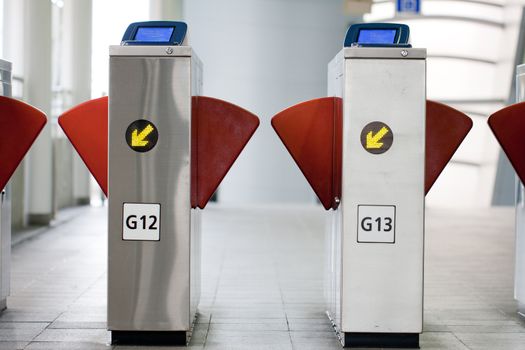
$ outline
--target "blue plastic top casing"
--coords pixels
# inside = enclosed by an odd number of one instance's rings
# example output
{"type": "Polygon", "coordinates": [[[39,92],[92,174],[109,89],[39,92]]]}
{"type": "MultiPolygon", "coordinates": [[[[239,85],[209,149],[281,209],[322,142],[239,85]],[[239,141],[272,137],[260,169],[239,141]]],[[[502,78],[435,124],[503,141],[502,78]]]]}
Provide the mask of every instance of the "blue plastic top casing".
{"type": "Polygon", "coordinates": [[[175,46],[182,45],[187,32],[187,23],[176,21],[146,21],[144,22],[136,22],[129,25],[122,39],[121,45],[162,45],[175,46]],[[143,34],[142,32],[150,34],[143,34]]]}
{"type": "Polygon", "coordinates": [[[344,47],[351,47],[355,46],[366,47],[412,47],[409,43],[409,28],[407,25],[394,23],[362,23],[351,25],[347,31],[344,43],[344,47]],[[360,34],[367,32],[374,32],[372,31],[385,32],[395,31],[395,34],[392,39],[387,42],[360,42],[360,34]]]}

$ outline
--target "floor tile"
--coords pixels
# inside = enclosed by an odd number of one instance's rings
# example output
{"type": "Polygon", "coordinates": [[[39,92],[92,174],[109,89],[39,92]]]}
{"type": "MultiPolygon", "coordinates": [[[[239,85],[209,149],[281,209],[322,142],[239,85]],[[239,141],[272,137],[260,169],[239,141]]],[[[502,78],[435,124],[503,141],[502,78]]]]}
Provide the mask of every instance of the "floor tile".
{"type": "MultiPolygon", "coordinates": [[[[77,208],[77,214],[59,225],[15,246],[12,255],[12,291],[7,310],[0,314],[0,349],[57,350],[111,349],[128,350],[198,349],[225,350],[334,350],[342,348],[324,311],[324,244],[325,212],[320,207],[296,205],[229,207],[210,204],[203,213],[202,262],[202,291],[200,313],[189,347],[137,347],[108,345],[109,334],[106,330],[107,242],[105,208],[77,208]]],[[[513,299],[514,241],[513,208],[496,208],[465,211],[429,208],[426,215],[425,264],[425,331],[419,339],[423,350],[525,350],[525,322],[516,315],[517,304],[513,299]]]]}

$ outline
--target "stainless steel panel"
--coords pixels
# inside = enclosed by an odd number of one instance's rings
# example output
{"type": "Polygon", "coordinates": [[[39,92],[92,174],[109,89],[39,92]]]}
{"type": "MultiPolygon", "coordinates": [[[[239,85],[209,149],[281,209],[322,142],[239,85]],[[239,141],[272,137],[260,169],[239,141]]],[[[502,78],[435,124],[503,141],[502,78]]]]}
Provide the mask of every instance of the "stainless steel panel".
{"type": "MultiPolygon", "coordinates": [[[[336,210],[330,210],[327,215],[327,223],[325,231],[325,284],[324,291],[325,295],[326,309],[329,317],[339,332],[341,323],[341,286],[342,276],[341,271],[342,255],[342,228],[341,224],[342,218],[342,211],[338,209],[336,210]]],[[[343,97],[344,79],[343,69],[345,60],[344,55],[344,51],[342,49],[328,65],[328,96],[343,97]]]]}
{"type": "Polygon", "coordinates": [[[426,49],[416,48],[387,48],[365,47],[352,47],[343,49],[343,54],[345,58],[368,58],[391,59],[426,59],[426,49]]]}
{"type": "MultiPolygon", "coordinates": [[[[516,176],[516,239],[515,280],[514,296],[519,304],[519,312],[525,317],[525,197],[525,187],[518,177],[516,176]]],[[[525,101],[525,65],[521,65],[517,67],[516,86],[516,101],[521,102],[525,101]]]]}
{"type": "Polygon", "coordinates": [[[192,57],[192,51],[191,47],[187,46],[153,46],[155,45],[147,46],[123,46],[113,45],[115,46],[110,46],[109,50],[110,56],[133,56],[146,57],[150,56],[165,57],[192,57]]]}
{"type": "Polygon", "coordinates": [[[329,317],[339,332],[341,323],[341,294],[342,268],[341,263],[342,243],[341,210],[330,210],[327,214],[327,222],[325,234],[325,284],[324,289],[326,308],[329,317]]]}
{"type": "MultiPolygon", "coordinates": [[[[190,320],[194,320],[196,316],[201,293],[201,212],[198,208],[191,210],[191,246],[190,287],[190,320]]],[[[203,82],[202,63],[194,52],[191,58],[191,92],[192,96],[197,96],[201,95],[203,82]]]]}
{"type": "Polygon", "coordinates": [[[11,211],[10,188],[9,184],[6,189],[0,191],[0,275],[0,310],[6,309],[6,299],[10,292],[10,274],[11,240],[11,211]]]}
{"type": "Polygon", "coordinates": [[[197,209],[191,210],[191,231],[190,272],[190,321],[194,320],[196,316],[201,293],[201,210],[197,209]]]}
{"type": "MultiPolygon", "coordinates": [[[[387,58],[366,58],[361,54],[355,54],[361,58],[346,58],[344,67],[343,144],[343,171],[341,211],[342,239],[342,320],[341,329],[345,332],[383,332],[418,333],[422,331],[423,299],[424,198],[426,68],[425,59],[392,59],[400,49],[374,49],[373,57],[383,56],[387,58]],[[357,243],[358,205],[375,205],[396,206],[395,229],[395,243],[357,243]],[[365,125],[373,121],[380,121],[389,125],[394,135],[393,146],[384,154],[371,154],[364,149],[360,141],[360,134],[365,125]]],[[[345,57],[351,57],[347,53],[363,49],[345,49],[345,57]]],[[[423,57],[424,51],[415,51],[423,57]]]]}
{"type": "MultiPolygon", "coordinates": [[[[10,271],[11,249],[11,200],[10,185],[9,182],[5,189],[0,188],[0,311],[6,307],[6,299],[10,292],[10,271]]],[[[12,92],[11,85],[11,63],[4,60],[0,60],[0,95],[11,97],[12,92]]]]}
{"type": "Polygon", "coordinates": [[[120,47],[112,50],[113,55],[117,50],[121,56],[110,56],[109,129],[109,220],[108,315],[108,329],[113,330],[189,330],[191,325],[190,304],[191,237],[190,228],[190,195],[191,57],[133,57],[138,49],[134,47],[120,47]],[[124,202],[161,203],[160,241],[122,241],[122,208],[124,202]],[[125,140],[125,130],[131,122],[143,118],[152,121],[157,127],[159,134],[157,145],[149,152],[137,153],[130,149],[125,140]]]}

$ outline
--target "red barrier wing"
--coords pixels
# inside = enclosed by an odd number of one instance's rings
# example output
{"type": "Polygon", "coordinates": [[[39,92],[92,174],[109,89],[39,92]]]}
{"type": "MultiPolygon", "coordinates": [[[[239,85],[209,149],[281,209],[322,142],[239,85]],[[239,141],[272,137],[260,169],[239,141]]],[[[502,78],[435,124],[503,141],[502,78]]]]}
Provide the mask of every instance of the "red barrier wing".
{"type": "Polygon", "coordinates": [[[500,145],[514,168],[521,181],[525,183],[525,158],[524,154],[525,148],[525,138],[522,136],[525,129],[525,102],[521,102],[507,107],[491,115],[488,120],[488,123],[500,145]]]}
{"type": "Polygon", "coordinates": [[[274,129],[313,189],[325,209],[336,208],[337,204],[335,198],[340,197],[341,187],[342,116],[342,99],[335,97],[327,97],[304,102],[291,107],[279,113],[273,117],[271,122],[274,129]]]}
{"type": "Polygon", "coordinates": [[[1,132],[0,139],[0,190],[3,189],[42,129],[47,121],[45,114],[33,107],[21,101],[12,98],[0,96],[0,128],[1,132]]]}
{"type": "Polygon", "coordinates": [[[239,107],[224,101],[208,97],[194,96],[192,100],[192,148],[191,163],[192,167],[191,194],[191,204],[193,208],[198,207],[203,209],[259,125],[259,119],[251,113],[239,107]]]}
{"type": "Polygon", "coordinates": [[[472,120],[465,114],[453,108],[437,102],[427,100],[426,107],[426,139],[425,184],[425,195],[430,189],[472,127],[472,120]]]}
{"type": "MultiPolygon", "coordinates": [[[[287,149],[314,190],[325,209],[336,208],[337,204],[334,199],[341,196],[342,113],[342,102],[340,98],[328,97],[304,102],[286,109],[272,118],[272,125],[287,149]]],[[[463,140],[468,133],[472,126],[472,121],[468,116],[448,106],[432,101],[427,101],[426,126],[425,194],[428,192],[463,140]]]]}
{"type": "Polygon", "coordinates": [[[103,97],[85,102],[67,111],[60,116],[58,121],[68,138],[96,180],[107,197],[108,147],[108,97],[103,97]]]}

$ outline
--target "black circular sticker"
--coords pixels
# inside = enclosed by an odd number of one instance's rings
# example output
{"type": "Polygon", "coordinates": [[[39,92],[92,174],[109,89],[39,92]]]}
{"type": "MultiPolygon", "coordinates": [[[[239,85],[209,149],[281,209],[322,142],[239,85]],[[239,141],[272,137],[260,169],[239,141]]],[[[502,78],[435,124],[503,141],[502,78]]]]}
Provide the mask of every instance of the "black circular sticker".
{"type": "Polygon", "coordinates": [[[392,145],[393,141],[393,133],[390,127],[386,124],[378,121],[374,121],[366,125],[363,129],[361,133],[360,139],[363,147],[367,152],[374,154],[381,154],[389,150],[392,145]]]}
{"type": "Polygon", "coordinates": [[[154,148],[158,140],[158,132],[156,126],[152,122],[142,119],[133,122],[129,125],[126,131],[125,137],[127,143],[131,149],[137,152],[147,152],[154,148]]]}

